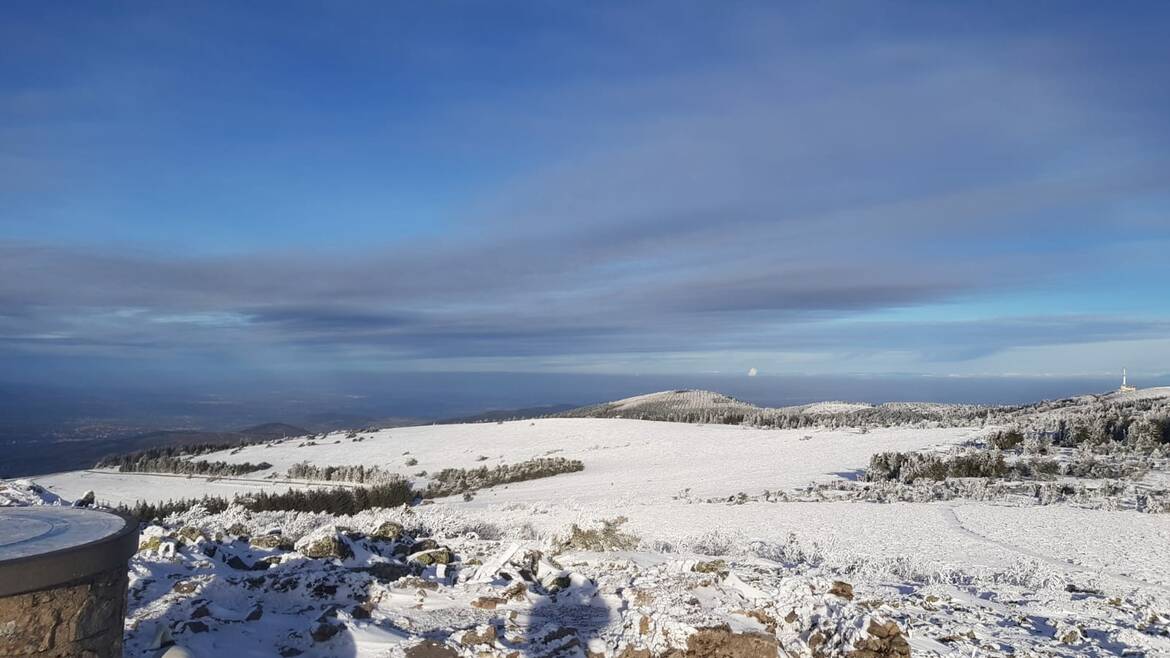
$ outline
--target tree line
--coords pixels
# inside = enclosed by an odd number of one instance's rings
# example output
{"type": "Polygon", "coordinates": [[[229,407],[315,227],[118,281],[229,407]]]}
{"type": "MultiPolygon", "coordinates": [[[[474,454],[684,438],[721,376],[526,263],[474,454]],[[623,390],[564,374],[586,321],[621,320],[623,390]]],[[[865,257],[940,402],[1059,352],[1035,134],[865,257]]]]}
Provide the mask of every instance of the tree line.
{"type": "MultiPolygon", "coordinates": [[[[437,474],[432,482],[421,491],[414,490],[409,480],[397,474],[376,470],[386,476],[387,480],[366,486],[301,489],[291,489],[282,493],[261,492],[238,496],[232,499],[207,497],[151,503],[140,501],[131,506],[121,505],[116,509],[143,522],[160,521],[173,513],[184,512],[199,504],[210,513],[220,513],[233,503],[241,505],[251,511],[296,511],[351,515],[367,509],[393,507],[415,503],[423,499],[468,493],[483,488],[584,470],[584,462],[557,457],[544,457],[509,465],[468,469],[445,469],[437,474]]],[[[343,473],[348,467],[334,467],[333,474],[343,473]]],[[[329,467],[317,467],[322,474],[329,467]]],[[[311,468],[301,473],[314,473],[311,468]]]]}
{"type": "Polygon", "coordinates": [[[287,478],[320,481],[337,481],[363,484],[368,483],[384,483],[393,482],[403,478],[399,474],[385,470],[377,466],[354,465],[336,466],[318,466],[305,461],[290,466],[286,473],[287,478]]]}
{"type": "MultiPolygon", "coordinates": [[[[272,464],[265,462],[255,463],[230,463],[221,461],[211,462],[203,460],[195,461],[178,457],[161,456],[152,458],[142,457],[131,459],[119,460],[116,464],[119,472],[169,473],[190,475],[213,476],[239,476],[272,468],[272,464]]],[[[105,466],[114,466],[107,462],[105,466]]]]}
{"type": "Polygon", "coordinates": [[[509,465],[502,465],[490,468],[485,466],[471,469],[448,468],[434,474],[431,482],[421,494],[426,498],[435,498],[461,494],[493,486],[548,477],[560,474],[582,471],[584,467],[583,462],[559,457],[544,457],[509,465]]]}
{"type": "Polygon", "coordinates": [[[291,489],[282,493],[270,493],[266,491],[227,499],[222,497],[204,497],[197,499],[168,500],[164,502],[154,503],[139,501],[132,505],[120,505],[115,509],[145,523],[160,521],[173,514],[187,511],[198,504],[210,514],[222,513],[232,503],[238,504],[252,512],[269,511],[295,511],[351,515],[367,509],[396,507],[416,501],[417,494],[406,481],[402,481],[357,488],[338,487],[326,489],[291,489]]]}

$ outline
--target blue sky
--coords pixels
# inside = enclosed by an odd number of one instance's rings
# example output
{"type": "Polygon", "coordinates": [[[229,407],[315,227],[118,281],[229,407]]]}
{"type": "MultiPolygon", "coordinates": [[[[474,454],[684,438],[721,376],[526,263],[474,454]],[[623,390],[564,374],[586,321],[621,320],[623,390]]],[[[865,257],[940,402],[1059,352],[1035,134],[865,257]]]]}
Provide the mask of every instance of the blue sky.
{"type": "Polygon", "coordinates": [[[754,367],[763,375],[911,373],[934,376],[1101,376],[1127,366],[1137,377],[1170,373],[1170,94],[1166,4],[1049,2],[925,3],[278,3],[119,4],[31,3],[6,8],[0,26],[0,364],[10,378],[133,377],[145,368],[194,379],[343,377],[390,372],[511,372],[628,375],[743,373],[754,367]]]}

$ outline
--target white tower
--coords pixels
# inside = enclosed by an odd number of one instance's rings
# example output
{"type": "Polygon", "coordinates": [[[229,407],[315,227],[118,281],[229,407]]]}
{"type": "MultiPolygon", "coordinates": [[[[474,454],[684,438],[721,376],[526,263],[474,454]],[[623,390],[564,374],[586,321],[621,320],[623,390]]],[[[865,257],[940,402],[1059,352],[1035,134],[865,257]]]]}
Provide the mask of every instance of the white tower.
{"type": "Polygon", "coordinates": [[[1123,367],[1123,379],[1121,387],[1119,388],[1119,392],[1128,392],[1137,391],[1136,387],[1128,385],[1127,378],[1127,369],[1123,367]]]}

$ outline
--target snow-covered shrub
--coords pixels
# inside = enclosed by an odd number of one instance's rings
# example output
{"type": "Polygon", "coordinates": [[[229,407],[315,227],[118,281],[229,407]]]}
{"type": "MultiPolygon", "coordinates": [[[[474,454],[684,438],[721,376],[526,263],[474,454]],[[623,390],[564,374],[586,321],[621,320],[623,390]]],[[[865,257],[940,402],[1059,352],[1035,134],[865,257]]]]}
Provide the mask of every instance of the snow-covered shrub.
{"type": "Polygon", "coordinates": [[[994,433],[989,439],[989,441],[993,447],[999,450],[1012,450],[1024,443],[1024,436],[1017,430],[1013,429],[1007,431],[994,433]]]}
{"type": "Polygon", "coordinates": [[[1131,425],[1129,431],[1128,442],[1135,451],[1148,454],[1159,450],[1170,441],[1170,419],[1147,417],[1139,420],[1131,425]]]}
{"type": "Polygon", "coordinates": [[[1049,453],[1052,443],[1050,438],[1046,435],[1034,434],[1025,438],[1023,445],[1022,452],[1027,455],[1045,455],[1049,453]]]}
{"type": "Polygon", "coordinates": [[[954,455],[950,457],[933,453],[905,453],[887,452],[873,455],[865,479],[872,482],[895,481],[910,483],[921,480],[941,481],[949,477],[955,478],[972,477],[1002,477],[1009,471],[1001,452],[997,450],[954,455]]]}
{"type": "Polygon", "coordinates": [[[872,455],[864,477],[868,481],[883,481],[898,480],[901,469],[906,460],[906,454],[898,452],[883,452],[872,455]]]}

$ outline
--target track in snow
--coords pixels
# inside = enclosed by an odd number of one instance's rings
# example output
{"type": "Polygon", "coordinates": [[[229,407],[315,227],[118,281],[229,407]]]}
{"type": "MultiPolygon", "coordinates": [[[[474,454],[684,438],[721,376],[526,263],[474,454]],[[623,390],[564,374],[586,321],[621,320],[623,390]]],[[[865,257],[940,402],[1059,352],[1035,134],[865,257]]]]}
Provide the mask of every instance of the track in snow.
{"type": "Polygon", "coordinates": [[[1102,569],[1095,571],[1089,571],[1072,561],[1057,559],[1036,551],[991,538],[965,526],[954,510],[961,505],[952,504],[942,508],[945,520],[954,529],[971,537],[979,540],[1056,567],[1065,571],[1073,571],[1093,575],[1100,575],[1126,583],[1138,588],[1146,588],[1155,589],[1170,595],[1170,587],[1102,569]]]}

